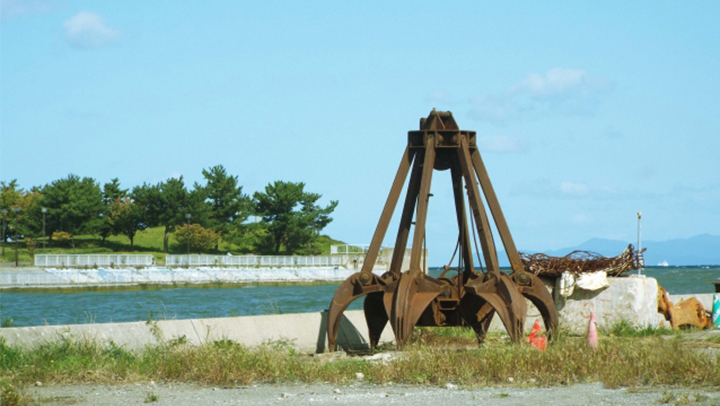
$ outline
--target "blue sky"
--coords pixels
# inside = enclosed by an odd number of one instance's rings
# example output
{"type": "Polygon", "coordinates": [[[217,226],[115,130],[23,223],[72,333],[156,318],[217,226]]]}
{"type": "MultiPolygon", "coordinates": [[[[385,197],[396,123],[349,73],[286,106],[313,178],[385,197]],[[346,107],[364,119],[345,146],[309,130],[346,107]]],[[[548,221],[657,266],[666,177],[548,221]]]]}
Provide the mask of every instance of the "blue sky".
{"type": "MultiPolygon", "coordinates": [[[[452,111],[462,129],[477,131],[480,148],[518,248],[539,251],[576,245],[594,237],[636,241],[636,211],[643,211],[643,239],[662,240],[720,233],[720,35],[718,2],[526,2],[293,2],[277,1],[247,2],[2,0],[0,31],[0,180],[17,179],[23,187],[42,185],[72,173],[106,182],[117,176],[125,187],[181,175],[190,182],[202,182],[201,170],[222,163],[251,194],[274,180],[304,181],[308,189],[340,202],[327,234],[350,243],[369,243],[406,142],[406,136],[432,108],[452,111]]],[[[432,265],[447,262],[457,240],[448,173],[440,172],[434,176],[427,235],[432,265]]],[[[385,243],[395,240],[392,227],[385,243]]]]}

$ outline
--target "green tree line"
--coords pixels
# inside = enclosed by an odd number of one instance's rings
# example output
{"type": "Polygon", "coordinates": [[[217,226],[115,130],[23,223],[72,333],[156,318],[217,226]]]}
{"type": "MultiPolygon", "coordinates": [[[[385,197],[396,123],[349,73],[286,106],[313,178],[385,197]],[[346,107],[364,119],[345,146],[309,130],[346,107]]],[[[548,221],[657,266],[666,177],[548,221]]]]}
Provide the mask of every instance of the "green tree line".
{"type": "Polygon", "coordinates": [[[317,204],[322,195],[306,191],[304,182],[275,181],[251,196],[244,193],[237,176],[231,176],[221,164],[202,171],[205,184],[187,185],[182,177],[168,179],[157,184],[145,184],[128,189],[123,188],[116,177],[102,186],[92,178],[72,174],[44,185],[25,190],[14,180],[0,183],[0,232],[4,243],[16,237],[34,242],[43,234],[43,210],[45,221],[45,232],[49,244],[58,239],[67,240],[74,246],[73,235],[98,235],[103,246],[107,237],[115,234],[128,237],[132,251],[136,233],[151,227],[164,227],[163,251],[168,252],[169,235],[174,232],[178,242],[192,247],[194,252],[218,249],[221,240],[235,244],[239,251],[263,254],[316,254],[313,244],[323,230],[332,220],[331,215],[339,202],[333,200],[325,207],[317,204]]]}

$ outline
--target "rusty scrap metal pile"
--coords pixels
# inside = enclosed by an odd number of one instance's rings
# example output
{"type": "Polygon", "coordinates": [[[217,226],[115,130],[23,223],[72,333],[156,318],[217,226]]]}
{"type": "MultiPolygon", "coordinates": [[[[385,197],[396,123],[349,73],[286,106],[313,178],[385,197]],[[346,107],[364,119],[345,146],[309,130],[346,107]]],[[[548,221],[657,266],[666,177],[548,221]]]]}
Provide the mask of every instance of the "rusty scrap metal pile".
{"type": "Polygon", "coordinates": [[[706,310],[700,301],[696,298],[692,297],[674,304],[670,300],[669,294],[662,286],[658,285],[658,313],[662,314],[671,325],[672,329],[683,329],[692,328],[709,329],[713,327],[712,315],[710,311],[706,310]]]}
{"type": "Polygon", "coordinates": [[[605,271],[608,276],[618,276],[627,271],[640,269],[644,267],[644,261],[642,253],[645,249],[640,252],[636,251],[631,243],[621,254],[615,257],[605,257],[599,254],[586,251],[574,251],[563,257],[554,257],[541,253],[532,254],[524,253],[520,254],[523,263],[527,269],[535,275],[547,277],[558,277],[565,271],[573,272],[577,274],[601,271],[605,271]]]}
{"type": "Polygon", "coordinates": [[[409,131],[407,145],[361,270],[343,282],[334,295],[328,313],[327,337],[330,351],[335,351],[339,325],[344,311],[353,300],[364,296],[364,312],[368,327],[371,347],[376,347],[383,330],[389,321],[399,347],[403,347],[415,326],[471,326],[481,344],[495,313],[500,317],[511,339],[516,342],[521,341],[526,312],[526,297],[540,310],[550,339],[554,334],[559,320],[552,296],[538,276],[526,271],[514,243],[477,147],[475,131],[461,131],[450,112],[438,112],[433,110],[428,117],[420,119],[420,131],[409,131]],[[433,170],[450,171],[457,222],[460,253],[456,276],[433,278],[422,272],[421,263],[433,170]],[[381,276],[373,275],[372,270],[408,173],[410,177],[389,270],[381,276]],[[485,210],[481,190],[511,265],[511,274],[500,272],[495,244],[490,227],[490,218],[485,210]],[[480,242],[482,257],[486,265],[479,271],[475,268],[465,201],[465,194],[480,242]],[[403,259],[413,223],[413,232],[409,267],[403,269],[403,259]]]}

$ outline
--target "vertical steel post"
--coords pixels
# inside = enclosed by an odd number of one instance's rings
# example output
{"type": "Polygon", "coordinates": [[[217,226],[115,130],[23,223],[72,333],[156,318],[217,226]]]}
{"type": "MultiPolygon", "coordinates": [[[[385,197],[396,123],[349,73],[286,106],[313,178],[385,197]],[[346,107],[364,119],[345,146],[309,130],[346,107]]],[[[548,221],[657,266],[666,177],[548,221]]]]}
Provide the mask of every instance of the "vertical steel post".
{"type": "Polygon", "coordinates": [[[186,232],[187,246],[188,264],[189,266],[190,260],[190,241],[189,226],[189,222],[191,218],[191,214],[187,213],[186,215],[185,213],[186,223],[186,232]]]}
{"type": "Polygon", "coordinates": [[[41,212],[42,210],[43,218],[43,255],[47,254],[46,253],[45,251],[46,245],[46,240],[45,242],[46,236],[46,214],[48,209],[46,207],[42,207],[41,212]]]}
{"type": "Polygon", "coordinates": [[[13,207],[13,211],[15,212],[15,236],[14,240],[15,244],[15,266],[17,267],[19,266],[18,249],[18,240],[19,236],[18,223],[20,208],[16,206],[17,207],[13,207]]]}
{"type": "MultiPolygon", "coordinates": [[[[641,213],[640,210],[637,214],[638,224],[638,239],[637,246],[638,244],[637,251],[639,255],[642,251],[641,246],[641,213]]],[[[641,273],[641,269],[642,268],[638,267],[638,274],[640,277],[641,273]]]]}

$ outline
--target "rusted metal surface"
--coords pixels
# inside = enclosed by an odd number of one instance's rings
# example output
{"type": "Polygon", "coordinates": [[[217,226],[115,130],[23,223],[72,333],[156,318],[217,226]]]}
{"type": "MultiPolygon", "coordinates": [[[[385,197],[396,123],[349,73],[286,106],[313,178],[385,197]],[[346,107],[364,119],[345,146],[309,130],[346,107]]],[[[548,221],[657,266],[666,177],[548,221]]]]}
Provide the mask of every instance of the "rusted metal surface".
{"type": "Polygon", "coordinates": [[[694,297],[685,300],[673,305],[666,290],[658,284],[658,313],[662,314],[670,323],[673,329],[679,329],[694,328],[707,329],[712,327],[713,325],[711,312],[705,309],[701,302],[694,297]]]}
{"type": "Polygon", "coordinates": [[[480,344],[484,338],[491,321],[496,314],[500,317],[511,339],[516,342],[521,341],[526,313],[526,297],[536,306],[543,317],[550,339],[557,328],[557,312],[551,295],[537,276],[527,271],[516,248],[476,144],[476,132],[459,130],[451,112],[438,112],[433,110],[428,117],[420,119],[420,130],[408,132],[408,143],[361,270],[343,282],[334,295],[328,313],[328,346],[331,351],[335,349],[339,323],[343,312],[352,301],[364,296],[364,310],[369,329],[371,347],[376,347],[383,329],[390,323],[399,348],[405,344],[415,326],[468,326],[473,328],[480,344]],[[435,170],[450,170],[451,174],[458,230],[458,267],[448,267],[440,278],[432,278],[422,272],[421,263],[432,177],[435,170]],[[372,269],[409,172],[410,177],[389,271],[381,276],[373,275],[372,269]],[[492,219],[511,262],[512,272],[508,274],[500,271],[490,223],[492,219]],[[484,266],[477,272],[473,259],[471,232],[477,232],[484,266]],[[409,269],[400,269],[413,223],[409,269]],[[472,220],[476,230],[469,228],[468,217],[472,220]],[[468,199],[469,216],[465,204],[465,195],[468,199]],[[446,275],[452,270],[455,275],[446,275]]]}
{"type": "Polygon", "coordinates": [[[701,303],[697,299],[693,297],[670,306],[668,310],[670,315],[670,321],[673,329],[695,328],[706,329],[712,327],[712,321],[710,312],[706,311],[701,303]]]}
{"type": "Polygon", "coordinates": [[[658,313],[662,314],[665,318],[668,322],[671,318],[669,309],[673,306],[669,298],[669,294],[667,292],[663,287],[658,284],[658,291],[657,295],[658,307],[658,313]]]}
{"type": "Polygon", "coordinates": [[[556,277],[567,271],[577,273],[575,274],[604,271],[610,276],[617,276],[630,270],[636,270],[644,267],[643,253],[645,249],[639,252],[630,244],[621,254],[615,257],[607,257],[594,253],[586,251],[574,251],[563,257],[554,257],[539,253],[534,254],[520,253],[522,262],[527,269],[534,274],[539,276],[556,277]]]}

